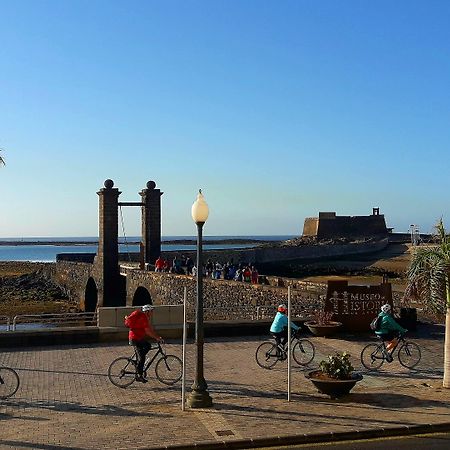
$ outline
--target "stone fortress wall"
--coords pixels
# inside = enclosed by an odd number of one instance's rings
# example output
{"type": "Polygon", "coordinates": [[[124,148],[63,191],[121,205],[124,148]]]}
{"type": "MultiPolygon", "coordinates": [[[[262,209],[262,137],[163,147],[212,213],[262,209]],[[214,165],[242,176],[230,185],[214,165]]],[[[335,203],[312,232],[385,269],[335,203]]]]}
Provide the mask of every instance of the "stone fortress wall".
{"type": "Polygon", "coordinates": [[[387,236],[389,231],[386,225],[384,215],[379,214],[379,208],[373,208],[372,215],[366,216],[337,216],[335,212],[319,212],[319,217],[307,218],[304,221],[303,236],[312,237],[319,239],[354,238],[381,236],[387,236]]]}

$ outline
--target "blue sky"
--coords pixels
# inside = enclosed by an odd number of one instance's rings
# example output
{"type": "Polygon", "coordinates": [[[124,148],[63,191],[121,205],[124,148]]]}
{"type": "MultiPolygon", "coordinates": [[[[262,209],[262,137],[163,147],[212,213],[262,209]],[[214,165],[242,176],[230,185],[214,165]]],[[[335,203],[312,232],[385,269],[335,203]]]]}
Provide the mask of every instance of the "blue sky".
{"type": "MultiPolygon", "coordinates": [[[[162,200],[162,235],[195,235],[190,209],[198,188],[202,188],[211,211],[204,233],[208,235],[301,234],[304,218],[317,215],[318,211],[335,211],[340,215],[367,215],[377,206],[395,231],[407,231],[410,224],[417,224],[422,232],[429,232],[439,217],[450,220],[449,192],[450,92],[450,1],[272,1],[228,0],[108,1],[0,0],[0,147],[7,166],[0,168],[0,237],[45,236],[95,236],[98,232],[98,191],[109,177],[122,192],[120,201],[139,201],[138,192],[152,179],[164,193],[162,200]]],[[[128,208],[125,213],[126,235],[139,234],[139,211],[128,208]]]]}

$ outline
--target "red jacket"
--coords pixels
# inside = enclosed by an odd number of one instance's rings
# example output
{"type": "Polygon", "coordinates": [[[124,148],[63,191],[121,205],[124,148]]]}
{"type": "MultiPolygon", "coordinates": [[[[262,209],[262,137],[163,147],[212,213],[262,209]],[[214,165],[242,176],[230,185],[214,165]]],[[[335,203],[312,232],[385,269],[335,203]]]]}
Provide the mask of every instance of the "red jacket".
{"type": "Polygon", "coordinates": [[[140,310],[134,310],[128,317],[128,322],[130,323],[129,340],[133,340],[137,341],[141,340],[145,338],[146,334],[145,330],[149,327],[149,322],[148,318],[146,314],[140,310]]]}

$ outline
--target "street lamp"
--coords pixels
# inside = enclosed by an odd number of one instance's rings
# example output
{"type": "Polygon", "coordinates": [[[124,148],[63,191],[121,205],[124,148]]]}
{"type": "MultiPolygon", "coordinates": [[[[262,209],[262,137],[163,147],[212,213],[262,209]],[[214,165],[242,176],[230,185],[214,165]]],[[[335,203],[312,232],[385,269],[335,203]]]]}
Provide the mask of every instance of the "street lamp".
{"type": "Polygon", "coordinates": [[[212,399],[207,390],[207,384],[204,377],[203,364],[204,329],[203,324],[203,275],[202,252],[202,228],[208,217],[209,213],[208,206],[203,197],[201,190],[199,190],[196,201],[193,203],[191,212],[193,220],[196,224],[198,233],[197,238],[197,268],[196,275],[197,285],[196,308],[196,316],[195,337],[197,353],[196,369],[194,382],[192,386],[192,390],[187,399],[187,405],[191,408],[203,408],[212,406],[212,399]]]}

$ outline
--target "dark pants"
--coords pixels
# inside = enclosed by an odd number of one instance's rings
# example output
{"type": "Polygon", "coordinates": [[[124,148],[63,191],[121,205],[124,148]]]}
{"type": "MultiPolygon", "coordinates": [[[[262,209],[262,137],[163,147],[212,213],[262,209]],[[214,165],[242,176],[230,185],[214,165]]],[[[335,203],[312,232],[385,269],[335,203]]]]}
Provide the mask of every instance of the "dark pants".
{"type": "Polygon", "coordinates": [[[392,332],[388,332],[390,333],[379,334],[378,336],[384,341],[391,341],[396,337],[398,336],[398,333],[392,332]]]}
{"type": "Polygon", "coordinates": [[[147,340],[143,340],[137,341],[132,340],[131,342],[130,340],[131,345],[134,347],[137,359],[137,371],[138,375],[143,376],[144,367],[145,359],[147,354],[151,348],[151,344],[147,340]]]}
{"type": "Polygon", "coordinates": [[[277,344],[281,344],[283,346],[286,344],[288,336],[288,332],[287,328],[284,328],[283,331],[275,333],[275,332],[272,333],[277,343],[277,344]]]}

